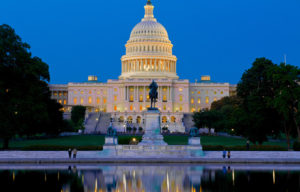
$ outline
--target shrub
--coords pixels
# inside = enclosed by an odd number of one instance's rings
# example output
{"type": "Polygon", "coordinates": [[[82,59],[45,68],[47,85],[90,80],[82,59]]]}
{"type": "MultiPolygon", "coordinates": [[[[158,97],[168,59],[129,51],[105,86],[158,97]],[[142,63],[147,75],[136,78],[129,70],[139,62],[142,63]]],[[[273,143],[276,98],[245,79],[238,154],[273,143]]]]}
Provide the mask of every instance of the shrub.
{"type": "Polygon", "coordinates": [[[102,150],[103,150],[103,147],[101,146],[64,146],[46,145],[31,145],[33,146],[28,146],[20,149],[26,151],[32,151],[30,150],[37,151],[66,151],[70,148],[73,149],[75,148],[80,151],[92,151],[97,150],[95,151],[102,150]]]}
{"type": "Polygon", "coordinates": [[[300,151],[300,142],[299,141],[295,141],[293,144],[293,150],[296,151],[300,151]]]}
{"type": "MultiPolygon", "coordinates": [[[[213,145],[203,145],[203,150],[208,151],[221,151],[225,149],[225,150],[236,151],[246,151],[246,147],[244,146],[231,146],[213,145]]],[[[285,147],[273,145],[261,145],[263,146],[255,145],[257,146],[252,145],[250,148],[250,151],[286,151],[287,149],[285,147]]]]}

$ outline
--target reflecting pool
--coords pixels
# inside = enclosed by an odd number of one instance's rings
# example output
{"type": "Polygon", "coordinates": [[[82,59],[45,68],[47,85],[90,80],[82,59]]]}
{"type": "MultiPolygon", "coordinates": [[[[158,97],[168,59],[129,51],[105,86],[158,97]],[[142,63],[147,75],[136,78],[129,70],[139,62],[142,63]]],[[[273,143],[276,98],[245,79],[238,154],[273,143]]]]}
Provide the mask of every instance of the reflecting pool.
{"type": "Polygon", "coordinates": [[[154,165],[149,165],[74,165],[70,166],[66,165],[52,166],[20,166],[16,165],[12,166],[0,166],[0,171],[1,191],[12,191],[69,192],[129,192],[171,192],[226,191],[300,191],[300,170],[299,166],[262,165],[234,165],[230,166],[214,165],[188,165],[184,164],[160,165],[154,165]]]}

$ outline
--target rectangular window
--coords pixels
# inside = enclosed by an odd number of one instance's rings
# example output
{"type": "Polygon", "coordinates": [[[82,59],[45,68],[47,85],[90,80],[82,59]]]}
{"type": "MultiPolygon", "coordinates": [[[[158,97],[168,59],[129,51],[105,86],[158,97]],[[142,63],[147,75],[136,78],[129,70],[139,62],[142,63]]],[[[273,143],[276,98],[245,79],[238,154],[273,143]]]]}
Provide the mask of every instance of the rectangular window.
{"type": "Polygon", "coordinates": [[[191,104],[194,104],[194,98],[191,98],[191,104]]]}
{"type": "Polygon", "coordinates": [[[133,102],[134,100],[134,99],[133,95],[130,95],[130,100],[128,101],[133,102]]]}
{"type": "Polygon", "coordinates": [[[117,99],[117,95],[114,95],[114,100],[116,103],[117,99]]]}
{"type": "Polygon", "coordinates": [[[167,96],[165,95],[163,95],[163,102],[167,102],[167,96]]]}
{"type": "Polygon", "coordinates": [[[206,97],[206,101],[205,101],[207,105],[209,102],[209,97],[206,97]]]}
{"type": "Polygon", "coordinates": [[[140,95],[139,98],[139,102],[143,102],[143,95],[140,95]]]}

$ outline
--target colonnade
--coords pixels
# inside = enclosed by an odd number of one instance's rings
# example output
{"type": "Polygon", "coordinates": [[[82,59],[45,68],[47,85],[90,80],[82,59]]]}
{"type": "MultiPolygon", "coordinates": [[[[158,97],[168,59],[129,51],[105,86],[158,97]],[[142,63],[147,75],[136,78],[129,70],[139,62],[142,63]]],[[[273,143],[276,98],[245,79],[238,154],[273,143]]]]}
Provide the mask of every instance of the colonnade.
{"type": "MultiPolygon", "coordinates": [[[[125,92],[124,97],[125,95],[125,101],[135,102],[149,102],[151,101],[147,101],[148,89],[148,85],[146,86],[126,86],[125,88],[125,92]],[[133,96],[133,101],[130,101],[130,96],[133,96]],[[143,96],[143,100],[141,101],[140,100],[140,96],[143,96]]],[[[159,86],[158,89],[158,101],[163,102],[167,102],[172,100],[172,86],[159,86]],[[165,95],[166,100],[163,100],[164,98],[165,95]]]]}
{"type": "Polygon", "coordinates": [[[133,60],[126,60],[122,62],[122,72],[136,72],[143,71],[162,72],[172,72],[176,73],[176,61],[160,59],[135,59],[133,60]]]}

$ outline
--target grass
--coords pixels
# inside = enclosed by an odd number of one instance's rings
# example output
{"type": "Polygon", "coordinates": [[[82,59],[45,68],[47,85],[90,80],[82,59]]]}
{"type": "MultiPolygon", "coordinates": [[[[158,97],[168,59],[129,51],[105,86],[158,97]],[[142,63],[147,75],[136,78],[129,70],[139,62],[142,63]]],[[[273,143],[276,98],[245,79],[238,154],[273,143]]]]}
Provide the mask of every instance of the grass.
{"type": "MultiPolygon", "coordinates": [[[[94,150],[98,147],[101,147],[104,143],[104,135],[81,135],[77,136],[71,136],[54,138],[46,139],[41,139],[18,141],[10,141],[10,149],[19,150],[41,150],[49,148],[49,150],[53,150],[57,147],[57,150],[62,150],[69,147],[75,147],[87,150],[94,150]]],[[[228,137],[220,136],[201,136],[201,144],[204,146],[209,146],[210,148],[216,146],[232,147],[245,146],[246,144],[246,139],[228,137]]],[[[170,145],[186,145],[188,142],[188,136],[164,136],[164,140],[170,145]]],[[[119,136],[119,144],[128,144],[130,140],[134,137],[141,141],[142,137],[140,136],[119,136]]],[[[262,146],[278,146],[282,147],[287,148],[287,144],[284,142],[265,142],[262,146]]],[[[3,147],[1,142],[0,147],[3,147]]]]}

